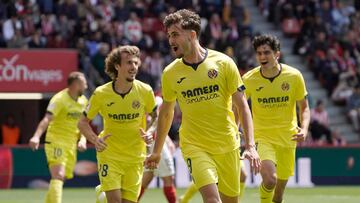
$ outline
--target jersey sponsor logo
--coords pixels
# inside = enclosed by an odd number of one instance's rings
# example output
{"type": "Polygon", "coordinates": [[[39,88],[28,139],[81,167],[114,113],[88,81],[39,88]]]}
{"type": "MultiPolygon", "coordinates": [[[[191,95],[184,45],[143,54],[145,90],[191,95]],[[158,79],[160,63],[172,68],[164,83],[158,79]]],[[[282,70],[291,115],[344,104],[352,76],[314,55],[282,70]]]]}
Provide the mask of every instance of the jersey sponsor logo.
{"type": "Polygon", "coordinates": [[[216,85],[212,85],[201,87],[199,87],[181,92],[182,96],[186,99],[186,103],[191,104],[189,103],[194,103],[210,100],[219,97],[219,94],[217,93],[219,90],[219,85],[215,84],[216,85]]]}
{"type": "Polygon", "coordinates": [[[179,84],[185,79],[186,79],[186,77],[182,77],[176,82],[179,84]]]}
{"type": "Polygon", "coordinates": [[[284,107],[288,106],[289,102],[289,96],[282,96],[280,97],[274,97],[258,98],[258,102],[261,106],[263,108],[277,108],[284,107]]]}
{"type": "Polygon", "coordinates": [[[259,91],[265,87],[261,86],[257,88],[256,91],[259,91]]]}
{"type": "Polygon", "coordinates": [[[208,71],[208,77],[212,79],[216,78],[218,75],[218,71],[214,69],[212,69],[208,71]]]}
{"type": "Polygon", "coordinates": [[[138,118],[140,114],[138,113],[121,114],[116,114],[108,113],[108,117],[111,119],[122,121],[128,120],[132,120],[138,118]]]}
{"type": "Polygon", "coordinates": [[[132,108],[135,109],[139,109],[140,107],[140,102],[138,100],[134,100],[132,103],[132,108]]]}
{"type": "Polygon", "coordinates": [[[67,114],[67,118],[72,119],[79,119],[82,113],[80,112],[68,112],[67,114]]]}
{"type": "Polygon", "coordinates": [[[274,103],[287,102],[289,101],[289,96],[283,96],[281,97],[274,97],[262,98],[258,98],[258,102],[261,104],[270,104],[274,103]]]}
{"type": "Polygon", "coordinates": [[[105,104],[109,107],[111,106],[116,103],[112,102],[109,102],[111,103],[105,104]]]}
{"type": "Polygon", "coordinates": [[[290,87],[289,83],[285,82],[283,82],[281,86],[281,87],[283,91],[287,91],[291,88],[290,87]]]}

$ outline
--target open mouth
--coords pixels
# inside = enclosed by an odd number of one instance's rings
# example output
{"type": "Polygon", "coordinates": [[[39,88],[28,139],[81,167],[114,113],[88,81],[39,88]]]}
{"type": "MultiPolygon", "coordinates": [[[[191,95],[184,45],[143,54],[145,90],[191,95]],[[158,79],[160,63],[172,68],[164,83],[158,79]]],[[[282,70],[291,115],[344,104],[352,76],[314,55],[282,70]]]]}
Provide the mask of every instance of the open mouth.
{"type": "Polygon", "coordinates": [[[269,62],[265,61],[267,62],[261,62],[261,65],[265,65],[269,62]]]}
{"type": "Polygon", "coordinates": [[[173,47],[172,47],[174,52],[176,52],[178,49],[179,48],[175,46],[173,47]]]}

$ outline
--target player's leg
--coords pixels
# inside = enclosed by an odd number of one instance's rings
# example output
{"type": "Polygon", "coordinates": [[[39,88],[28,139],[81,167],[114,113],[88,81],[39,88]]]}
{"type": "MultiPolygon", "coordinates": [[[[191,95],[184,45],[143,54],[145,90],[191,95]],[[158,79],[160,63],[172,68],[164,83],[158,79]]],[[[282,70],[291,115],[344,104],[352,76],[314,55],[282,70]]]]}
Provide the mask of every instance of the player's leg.
{"type": "Polygon", "coordinates": [[[262,143],[258,143],[257,148],[261,161],[261,166],[260,173],[262,177],[262,182],[259,188],[261,203],[271,203],[272,201],[277,178],[276,173],[276,155],[274,146],[272,144],[264,142],[260,142],[262,143]]]}
{"type": "Polygon", "coordinates": [[[179,199],[179,203],[188,203],[190,200],[195,194],[198,191],[194,183],[191,183],[190,185],[185,192],[179,199]]]}
{"type": "Polygon", "coordinates": [[[66,157],[65,150],[63,147],[55,145],[55,143],[48,143],[46,144],[45,145],[45,149],[46,157],[48,162],[51,178],[48,191],[47,193],[45,202],[48,203],[61,203],[62,201],[62,197],[63,185],[65,177],[65,171],[66,157]]]}
{"type": "Polygon", "coordinates": [[[168,176],[162,177],[163,183],[164,184],[163,191],[168,201],[168,203],[175,203],[176,201],[176,189],[174,183],[174,179],[172,175],[170,176],[168,176]]]}
{"type": "Polygon", "coordinates": [[[274,196],[272,200],[276,203],[281,203],[283,200],[283,196],[286,186],[289,177],[294,175],[295,159],[295,153],[296,149],[294,148],[290,148],[278,147],[276,148],[277,166],[277,181],[274,196]]]}
{"type": "Polygon", "coordinates": [[[164,186],[163,189],[164,194],[169,203],[175,203],[176,201],[176,189],[174,184],[174,180],[175,168],[174,166],[173,157],[170,152],[167,145],[164,145],[164,146],[162,150],[161,160],[160,161],[158,170],[156,172],[158,176],[162,178],[164,186]]]}
{"type": "Polygon", "coordinates": [[[189,171],[197,188],[198,188],[202,196],[204,203],[216,203],[221,202],[220,197],[217,186],[218,176],[215,163],[211,156],[207,153],[201,151],[193,152],[189,155],[185,154],[182,150],[184,159],[188,166],[189,171]]]}
{"type": "Polygon", "coordinates": [[[122,201],[123,203],[136,202],[138,201],[139,194],[140,194],[143,171],[144,167],[143,168],[143,163],[137,163],[133,164],[127,164],[124,168],[124,172],[121,191],[122,197],[122,201]]]}
{"type": "Polygon", "coordinates": [[[113,189],[115,190],[110,190],[105,192],[107,201],[109,203],[122,203],[123,201],[122,202],[122,197],[121,190],[119,189],[113,189]]]}
{"type": "Polygon", "coordinates": [[[240,179],[240,194],[239,199],[241,200],[244,195],[245,188],[245,184],[247,176],[245,169],[244,162],[243,160],[239,161],[241,162],[241,166],[240,179]]]}
{"type": "Polygon", "coordinates": [[[46,203],[61,203],[62,201],[62,196],[63,186],[65,175],[65,167],[66,166],[57,164],[58,165],[50,165],[50,170],[51,178],[48,191],[46,197],[46,203]]]}
{"type": "Polygon", "coordinates": [[[225,203],[238,203],[239,199],[240,191],[240,174],[241,172],[240,153],[239,149],[237,149],[232,151],[225,154],[218,155],[214,155],[213,158],[215,162],[219,178],[218,184],[218,188],[222,202],[225,203]]]}
{"type": "Polygon", "coordinates": [[[260,173],[262,177],[262,182],[259,188],[260,194],[261,203],[271,203],[273,198],[274,190],[275,187],[277,182],[276,171],[276,167],[274,162],[270,160],[265,160],[261,161],[261,168],[260,173]]]}
{"type": "Polygon", "coordinates": [[[273,203],[282,203],[283,199],[283,196],[288,180],[285,180],[277,179],[277,183],[275,189],[273,200],[273,203]]]}
{"type": "Polygon", "coordinates": [[[154,173],[152,171],[148,170],[149,171],[144,171],[141,184],[141,190],[139,195],[138,200],[140,200],[146,189],[152,180],[154,176],[154,173]]]}
{"type": "MultiPolygon", "coordinates": [[[[103,194],[101,192],[105,192],[106,199],[108,203],[121,203],[122,201],[122,181],[124,173],[124,169],[121,163],[114,161],[102,158],[101,155],[97,154],[98,162],[98,173],[101,185],[100,191],[101,191],[100,194],[97,190],[97,194],[99,195],[103,194]]],[[[98,195],[97,199],[101,198],[98,195]]]]}

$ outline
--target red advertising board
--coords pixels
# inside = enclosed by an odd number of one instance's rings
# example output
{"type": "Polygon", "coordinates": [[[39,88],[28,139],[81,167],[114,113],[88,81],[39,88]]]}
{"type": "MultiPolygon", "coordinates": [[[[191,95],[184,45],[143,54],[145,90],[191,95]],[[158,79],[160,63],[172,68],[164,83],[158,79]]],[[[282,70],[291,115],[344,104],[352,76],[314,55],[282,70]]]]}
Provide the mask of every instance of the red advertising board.
{"type": "Polygon", "coordinates": [[[56,92],[66,87],[67,76],[71,72],[77,70],[78,61],[77,58],[77,52],[74,50],[4,50],[0,50],[0,92],[56,92]]]}

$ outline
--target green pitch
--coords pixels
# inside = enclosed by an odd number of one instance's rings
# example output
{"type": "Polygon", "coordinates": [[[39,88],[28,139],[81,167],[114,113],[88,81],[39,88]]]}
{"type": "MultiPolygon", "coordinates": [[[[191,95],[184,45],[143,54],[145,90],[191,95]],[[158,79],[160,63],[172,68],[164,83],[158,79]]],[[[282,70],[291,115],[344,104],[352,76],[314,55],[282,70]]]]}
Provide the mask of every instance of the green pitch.
{"type": "MultiPolygon", "coordinates": [[[[314,188],[289,188],[286,190],[285,199],[287,203],[360,203],[360,187],[316,187],[314,188]]],[[[42,203],[47,190],[17,189],[11,190],[0,190],[0,203],[42,203]]],[[[86,188],[84,189],[65,189],[63,195],[63,203],[95,203],[95,193],[93,188],[86,188]]],[[[161,189],[151,189],[146,191],[141,203],[167,203],[161,189]]],[[[242,203],[259,203],[257,189],[247,188],[242,203]]],[[[201,196],[197,193],[195,197],[193,198],[192,203],[202,203],[201,196]]],[[[184,193],[185,189],[178,189],[177,192],[179,196],[184,193]]]]}

